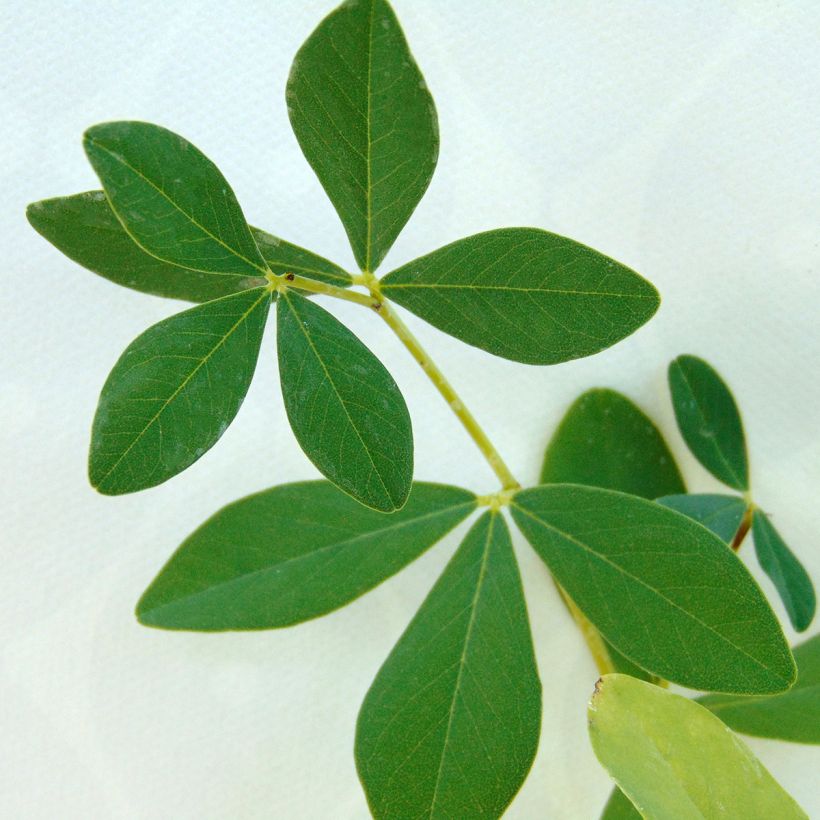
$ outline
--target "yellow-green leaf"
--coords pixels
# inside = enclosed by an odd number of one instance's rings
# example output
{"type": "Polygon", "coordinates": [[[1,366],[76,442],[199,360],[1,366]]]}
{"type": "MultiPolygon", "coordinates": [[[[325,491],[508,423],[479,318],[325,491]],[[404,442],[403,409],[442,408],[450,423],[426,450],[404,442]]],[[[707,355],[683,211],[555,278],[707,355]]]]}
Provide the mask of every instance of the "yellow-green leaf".
{"type": "Polygon", "coordinates": [[[743,742],[714,715],[696,702],[626,675],[605,675],[598,683],[588,709],[589,734],[596,756],[646,820],[708,820],[726,818],[773,820],[808,820],[807,815],[774,779],[743,742]]]}

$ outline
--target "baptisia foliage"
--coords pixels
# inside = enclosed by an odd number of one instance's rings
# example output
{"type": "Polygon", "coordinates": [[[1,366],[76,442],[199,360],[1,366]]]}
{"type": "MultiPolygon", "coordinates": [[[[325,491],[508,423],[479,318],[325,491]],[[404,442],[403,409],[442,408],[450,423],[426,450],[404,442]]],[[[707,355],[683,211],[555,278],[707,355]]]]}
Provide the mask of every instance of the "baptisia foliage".
{"type": "Polygon", "coordinates": [[[360,711],[355,740],[356,763],[371,812],[377,818],[496,818],[509,806],[534,762],[542,720],[541,686],[522,584],[508,524],[513,523],[544,561],[605,676],[589,708],[593,749],[624,791],[615,793],[606,812],[639,812],[645,817],[713,817],[719,800],[736,806],[736,816],[799,817],[801,811],[731,732],[817,743],[817,696],[817,641],[802,644],[793,656],[774,611],[737,553],[747,531],[796,631],[808,628],[815,611],[814,589],[802,566],[749,493],[749,464],[739,411],[721,377],[702,359],[682,355],[669,367],[672,398],[683,438],[706,469],[740,495],[689,495],[671,452],[655,425],[625,397],[610,390],[590,391],[573,404],[549,445],[539,485],[522,487],[436,364],[406,327],[393,303],[472,346],[529,366],[555,364],[598,353],[632,334],[651,318],[660,304],[656,288],[630,268],[574,240],[538,228],[506,227],[455,240],[379,277],[375,273],[424,194],[437,164],[440,134],[433,99],[386,0],[347,0],[321,22],[296,55],[287,83],[287,108],[297,141],[341,219],[360,270],[355,273],[249,224],[228,182],[214,163],[181,135],[145,122],[107,122],[88,129],[83,146],[103,189],[34,203],[27,210],[32,226],[67,256],[103,277],[135,290],[195,303],[145,331],[126,348],[103,386],[91,433],[89,477],[103,495],[132,493],[167,482],[206,454],[234,419],[252,382],[265,326],[275,316],[282,396],[295,439],[325,479],[272,487],[225,506],[184,541],[139,600],[136,617],[148,627],[195,631],[256,630],[292,626],[342,607],[404,568],[459,524],[474,517],[464,539],[375,678],[360,711]],[[500,481],[497,492],[479,496],[473,490],[415,480],[413,425],[400,388],[378,356],[326,308],[335,298],[356,303],[396,334],[452,408],[500,481]],[[698,704],[662,690],[668,681],[707,693],[698,704]],[[663,767],[652,762],[658,747],[669,749],[663,767]]]}

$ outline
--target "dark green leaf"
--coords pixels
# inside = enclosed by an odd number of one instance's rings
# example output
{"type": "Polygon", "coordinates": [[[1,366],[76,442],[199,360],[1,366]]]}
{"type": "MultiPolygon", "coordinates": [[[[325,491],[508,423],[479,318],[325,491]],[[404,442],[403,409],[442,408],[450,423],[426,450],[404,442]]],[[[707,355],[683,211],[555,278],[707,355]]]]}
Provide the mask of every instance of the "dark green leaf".
{"type": "Polygon", "coordinates": [[[741,497],[717,494],[685,494],[667,496],[657,499],[658,503],[677,511],[702,524],[727,543],[731,543],[741,523],[747,506],[745,501],[741,497]]]}
{"type": "Polygon", "coordinates": [[[816,597],[812,582],[804,568],[785,543],[765,513],[757,508],[753,515],[752,531],[756,554],[761,567],[773,582],[786,608],[792,625],[796,631],[803,632],[813,620],[816,608],[816,597]]]}
{"type": "Polygon", "coordinates": [[[304,154],[341,217],[357,261],[363,270],[375,271],[419,202],[432,177],[438,154],[438,125],[433,101],[392,9],[385,0],[348,0],[323,20],[295,56],[287,86],[287,101],[291,124],[304,154]]]}
{"type": "Polygon", "coordinates": [[[197,306],[153,325],[130,344],[112,370],[102,390],[93,425],[89,464],[90,482],[103,494],[114,495],[141,490],[164,482],[195,462],[218,440],[236,414],[246,394],[254,372],[271,297],[266,288],[255,288],[197,306]]]}
{"type": "Polygon", "coordinates": [[[634,663],[660,677],[696,689],[756,694],[779,692],[790,687],[796,671],[780,626],[759,588],[738,557],[716,535],[681,514],[650,501],[607,490],[571,485],[552,485],[520,491],[514,497],[512,511],[516,521],[557,580],[602,635],[634,663]]]}
{"type": "Polygon", "coordinates": [[[382,281],[383,293],[438,328],[466,342],[505,358],[530,364],[553,364],[594,354],[629,336],[656,312],[660,300],[653,286],[628,268],[572,240],[532,228],[507,228],[470,236],[413,261],[388,274],[382,281]]]}
{"type": "Polygon", "coordinates": [[[725,695],[708,695],[700,698],[699,702],[713,712],[726,724],[735,731],[754,736],[808,744],[820,744],[820,635],[817,635],[792,650],[798,669],[798,678],[792,689],[780,695],[765,697],[744,697],[725,695]]]}
{"type": "MultiPolygon", "coordinates": [[[[581,395],[569,408],[547,447],[540,480],[542,484],[559,483],[574,483],[611,489],[652,499],[664,494],[685,492],[685,486],[673,456],[656,426],[641,410],[626,397],[610,389],[592,389],[581,395]]],[[[651,681],[657,679],[633,663],[604,639],[613,666],[618,671],[651,681]]]]}
{"type": "Polygon", "coordinates": [[[249,276],[264,276],[267,269],[233,192],[217,167],[195,147],[177,134],[152,124],[126,121],[100,124],[87,130],[84,139],[86,153],[101,181],[110,205],[128,233],[146,251],[159,259],[196,271],[249,276]]]}
{"type": "Polygon", "coordinates": [[[373,815],[377,818],[498,818],[513,798],[529,771],[538,743],[542,698],[522,587],[506,524],[499,514],[487,512],[477,521],[379,672],[362,705],[356,732],[356,763],[373,815]]]}
{"type": "Polygon", "coordinates": [[[612,792],[601,816],[599,820],[641,820],[641,815],[622,791],[616,787],[612,792]]]}
{"type": "Polygon", "coordinates": [[[739,411],[730,390],[717,373],[706,361],[690,355],[681,355],[669,365],[669,382],[676,419],[682,435],[691,451],[704,467],[722,482],[738,490],[745,491],[749,485],[746,445],[739,411]]]}
{"type": "Polygon", "coordinates": [[[405,402],[394,380],[377,358],[343,325],[324,309],[289,291],[280,298],[278,312],[278,344],[281,385],[288,417],[299,444],[318,469],[331,481],[362,503],[387,513],[401,508],[410,490],[413,468],[413,445],[411,423],[405,402]]]}
{"type": "MultiPolygon", "coordinates": [[[[126,232],[112,210],[102,191],[91,191],[80,194],[35,202],[28,206],[27,217],[37,231],[70,259],[113,282],[146,293],[194,302],[204,302],[267,283],[262,276],[195,271],[159,260],[142,249],[126,232]]],[[[351,282],[349,274],[329,261],[258,229],[250,228],[267,264],[274,273],[292,273],[346,287],[351,282]]]]}
{"type": "Polygon", "coordinates": [[[707,818],[759,818],[763,820],[809,820],[801,808],[781,787],[742,741],[712,714],[694,701],[625,675],[613,674],[599,680],[588,709],[589,735],[596,756],[643,816],[652,820],[703,820],[707,818]]]}
{"type": "Polygon", "coordinates": [[[582,394],[569,408],[547,447],[539,483],[574,483],[611,489],[651,499],[659,496],[685,492],[685,485],[672,455],[657,427],[641,410],[626,397],[611,389],[593,389],[582,394]]]}
{"type": "Polygon", "coordinates": [[[369,510],[327,482],[317,481],[279,486],[240,500],[222,509],[185,540],[137,604],[137,616],[142,624],[163,628],[208,631],[278,628],[302,622],[342,607],[404,568],[467,516],[476,506],[475,496],[464,490],[443,485],[416,483],[403,510],[390,515],[369,510]]]}

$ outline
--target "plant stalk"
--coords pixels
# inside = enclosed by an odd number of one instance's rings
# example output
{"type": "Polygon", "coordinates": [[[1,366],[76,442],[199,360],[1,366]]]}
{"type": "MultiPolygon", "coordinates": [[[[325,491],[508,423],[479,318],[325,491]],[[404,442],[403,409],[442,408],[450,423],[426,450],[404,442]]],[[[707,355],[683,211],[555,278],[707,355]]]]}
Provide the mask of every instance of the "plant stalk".
{"type": "Polygon", "coordinates": [[[730,545],[732,550],[738,552],[744,540],[750,529],[752,524],[755,507],[753,503],[748,503],[742,519],[730,545]]]}

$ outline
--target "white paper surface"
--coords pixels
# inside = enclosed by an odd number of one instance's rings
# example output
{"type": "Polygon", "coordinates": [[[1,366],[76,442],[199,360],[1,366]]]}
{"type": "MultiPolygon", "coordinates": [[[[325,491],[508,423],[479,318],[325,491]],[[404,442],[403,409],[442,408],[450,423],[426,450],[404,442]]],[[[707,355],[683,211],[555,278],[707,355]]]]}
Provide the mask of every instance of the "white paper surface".
{"type": "MultiPolygon", "coordinates": [[[[143,329],[182,306],[117,287],[70,263],[31,230],[23,215],[27,202],[99,187],[79,145],[84,128],[102,120],[136,118],[157,122],[186,136],[221,166],[251,222],[353,267],[344,232],[289,129],[283,95],[290,59],[331,2],[50,2],[4,3],[0,187],[3,261],[0,420],[1,505],[0,646],[0,816],[11,818],[197,818],[363,818],[368,815],[351,756],[357,710],[369,683],[457,543],[454,535],[379,589],[336,614],[290,630],[244,635],[171,634],[140,628],[131,613],[138,596],[182,538],[224,503],[268,485],[316,476],[286,427],[269,332],[249,399],[220,443],[185,474],[151,491],[116,499],[95,495],[84,477],[88,435],[98,391],[121,350],[143,329]]],[[[549,432],[579,391],[602,384],[624,391],[661,423],[693,489],[719,489],[687,453],[676,430],[665,386],[665,365],[682,351],[705,355],[731,383],[745,417],[756,497],[812,573],[820,580],[819,298],[820,7],[814,2],[544,2],[396,0],[397,11],[438,106],[442,141],[438,169],[428,193],[386,260],[384,271],[464,235],[504,225],[535,225],[579,239],[644,273],[665,299],[656,319],[630,339],[591,359],[550,368],[526,367],[488,356],[408,317],[522,480],[534,481],[549,432]]],[[[585,705],[597,675],[533,551],[517,539],[544,686],[543,737],[533,770],[508,818],[596,818],[610,787],[586,739],[585,705]]],[[[493,476],[414,362],[382,326],[354,305],[330,306],[387,362],[404,391],[415,422],[417,476],[493,491],[493,476]]],[[[763,761],[809,812],[820,816],[817,748],[749,740],[763,761]]]]}

